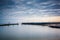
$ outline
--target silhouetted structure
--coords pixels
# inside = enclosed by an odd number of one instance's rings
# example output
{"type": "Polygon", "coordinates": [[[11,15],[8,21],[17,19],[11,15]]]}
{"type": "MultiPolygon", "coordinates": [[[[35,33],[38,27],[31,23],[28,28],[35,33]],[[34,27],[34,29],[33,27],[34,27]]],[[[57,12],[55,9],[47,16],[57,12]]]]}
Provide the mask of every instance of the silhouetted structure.
{"type": "Polygon", "coordinates": [[[30,23],[22,23],[22,25],[39,25],[44,26],[48,26],[52,28],[60,28],[60,22],[39,22],[41,23],[37,22],[32,23],[34,22],[30,23]]]}
{"type": "Polygon", "coordinates": [[[16,25],[20,25],[17,23],[9,23],[7,24],[0,24],[0,26],[5,26],[16,25]]]}

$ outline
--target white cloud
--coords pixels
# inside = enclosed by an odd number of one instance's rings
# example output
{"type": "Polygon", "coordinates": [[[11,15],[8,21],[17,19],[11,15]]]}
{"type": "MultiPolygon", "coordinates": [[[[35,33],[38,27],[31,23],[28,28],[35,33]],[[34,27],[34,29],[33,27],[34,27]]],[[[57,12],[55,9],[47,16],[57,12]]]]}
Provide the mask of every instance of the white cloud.
{"type": "Polygon", "coordinates": [[[28,2],[25,4],[32,4],[34,2],[28,2]]]}
{"type": "Polygon", "coordinates": [[[5,15],[5,17],[8,17],[9,16],[9,17],[16,17],[19,18],[19,17],[22,18],[22,17],[33,17],[33,16],[36,16],[37,17],[37,16],[40,16],[41,17],[41,16],[57,16],[60,15],[59,13],[60,13],[60,9],[44,9],[42,10],[42,9],[33,9],[33,8],[29,9],[29,8],[25,7],[25,9],[22,7],[23,10],[13,10],[11,11],[11,9],[10,10],[7,10],[4,13],[6,13],[6,14],[4,14],[5,15]],[[26,9],[26,10],[25,10],[26,9]]]}

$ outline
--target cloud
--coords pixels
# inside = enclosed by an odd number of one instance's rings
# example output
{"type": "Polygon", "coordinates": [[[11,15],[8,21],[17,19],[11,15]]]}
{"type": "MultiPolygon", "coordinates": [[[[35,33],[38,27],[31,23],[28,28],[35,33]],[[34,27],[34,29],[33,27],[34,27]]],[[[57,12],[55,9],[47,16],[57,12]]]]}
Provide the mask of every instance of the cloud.
{"type": "Polygon", "coordinates": [[[26,17],[26,19],[23,19],[25,23],[26,22],[60,22],[60,16],[51,16],[53,17],[50,16],[48,17],[26,17]],[[53,19],[54,19],[54,20],[53,21],[53,19]]]}
{"type": "MultiPolygon", "coordinates": [[[[19,18],[23,17],[26,17],[33,16],[31,17],[36,16],[60,16],[60,9],[58,9],[56,8],[59,3],[57,0],[56,4],[54,0],[47,0],[49,1],[45,0],[47,1],[37,0],[9,0],[3,1],[5,0],[1,1],[3,0],[0,1],[2,3],[0,5],[4,5],[2,6],[3,8],[4,9],[0,8],[2,9],[1,12],[3,15],[2,15],[4,19],[4,15],[6,17],[10,16],[8,17],[19,17],[17,18],[21,17],[19,18]]],[[[60,8],[60,6],[57,7],[60,8]]],[[[1,17],[1,13],[0,15],[1,17]]]]}
{"type": "Polygon", "coordinates": [[[51,9],[51,8],[57,8],[55,7],[56,5],[59,5],[59,2],[58,1],[56,2],[56,0],[45,0],[45,1],[44,0],[6,0],[6,1],[3,0],[3,1],[1,0],[0,2],[2,3],[0,4],[2,6],[3,5],[4,8],[6,6],[7,8],[12,8],[12,7],[14,8],[14,7],[19,6],[20,7],[20,6],[26,6],[26,7],[30,7],[30,8],[40,8],[40,9],[43,9],[46,8],[47,9],[47,8],[50,8],[51,9]],[[55,6],[54,6],[55,5],[55,6]],[[54,6],[54,7],[53,6],[54,6]]]}
{"type": "Polygon", "coordinates": [[[11,8],[15,5],[15,2],[11,0],[0,0],[0,9],[11,8]]]}
{"type": "MultiPolygon", "coordinates": [[[[17,17],[17,18],[21,17],[19,18],[23,17],[27,17],[31,16],[29,17],[37,16],[35,17],[40,16],[40,17],[43,16],[59,16],[60,15],[59,12],[60,14],[60,9],[46,9],[42,10],[38,9],[33,9],[25,8],[26,10],[14,10],[10,11],[10,9],[8,12],[8,10],[3,13],[6,13],[2,16],[9,17],[7,16],[13,17],[17,17]]],[[[23,9],[24,9],[24,8],[23,8],[23,9]]]]}

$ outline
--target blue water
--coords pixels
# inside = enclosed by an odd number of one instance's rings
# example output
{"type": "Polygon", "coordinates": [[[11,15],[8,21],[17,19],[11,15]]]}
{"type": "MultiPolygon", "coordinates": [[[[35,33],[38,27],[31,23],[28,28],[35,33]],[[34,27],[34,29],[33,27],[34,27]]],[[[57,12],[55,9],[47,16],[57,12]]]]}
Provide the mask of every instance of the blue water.
{"type": "Polygon", "coordinates": [[[8,26],[0,27],[0,36],[1,34],[0,39],[1,37],[4,38],[11,38],[9,37],[16,38],[31,38],[29,39],[34,38],[39,38],[43,39],[44,38],[49,39],[47,38],[51,39],[60,38],[60,29],[50,28],[46,26],[45,27],[41,26],[36,26],[32,25],[34,26],[30,25],[17,25],[13,26],[8,26]]]}

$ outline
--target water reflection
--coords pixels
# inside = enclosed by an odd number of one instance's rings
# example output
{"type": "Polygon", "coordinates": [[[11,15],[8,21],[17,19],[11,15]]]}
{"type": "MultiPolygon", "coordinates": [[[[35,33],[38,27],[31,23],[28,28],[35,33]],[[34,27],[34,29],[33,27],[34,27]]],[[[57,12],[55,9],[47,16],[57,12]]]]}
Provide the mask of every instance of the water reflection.
{"type": "Polygon", "coordinates": [[[2,36],[0,36],[1,37],[8,38],[12,38],[16,39],[14,38],[18,39],[22,39],[20,38],[25,39],[23,38],[28,39],[32,39],[30,40],[37,39],[43,39],[41,40],[46,39],[52,39],[50,40],[55,39],[60,39],[60,30],[59,32],[60,29],[57,29],[53,28],[55,29],[52,28],[40,26],[36,26],[32,25],[34,26],[30,25],[17,25],[19,26],[16,25],[14,26],[10,26],[0,27],[0,28],[1,33],[0,34],[2,34],[2,36]]]}

